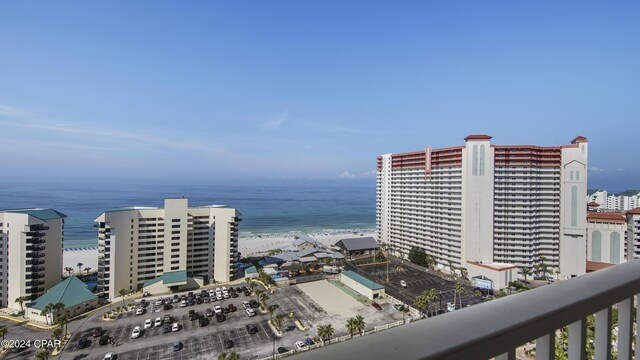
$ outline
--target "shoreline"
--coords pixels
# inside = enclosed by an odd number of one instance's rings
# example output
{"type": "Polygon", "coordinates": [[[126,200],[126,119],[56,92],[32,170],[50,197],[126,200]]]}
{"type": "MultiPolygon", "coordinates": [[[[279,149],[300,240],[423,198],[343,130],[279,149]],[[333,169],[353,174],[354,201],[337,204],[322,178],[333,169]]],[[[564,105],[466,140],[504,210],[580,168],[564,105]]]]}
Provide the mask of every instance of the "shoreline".
{"type": "MultiPolygon", "coordinates": [[[[325,229],[325,231],[308,232],[300,231],[291,231],[283,233],[249,233],[241,234],[238,239],[238,247],[242,257],[254,256],[268,253],[271,250],[282,248],[291,247],[296,235],[308,235],[315,239],[327,247],[333,246],[341,239],[364,236],[371,236],[378,240],[374,229],[325,229]]],[[[98,264],[98,245],[93,246],[88,246],[68,247],[63,249],[63,269],[66,267],[73,267],[74,273],[78,270],[77,263],[83,263],[82,269],[89,267],[93,270],[97,270],[98,264]]]]}

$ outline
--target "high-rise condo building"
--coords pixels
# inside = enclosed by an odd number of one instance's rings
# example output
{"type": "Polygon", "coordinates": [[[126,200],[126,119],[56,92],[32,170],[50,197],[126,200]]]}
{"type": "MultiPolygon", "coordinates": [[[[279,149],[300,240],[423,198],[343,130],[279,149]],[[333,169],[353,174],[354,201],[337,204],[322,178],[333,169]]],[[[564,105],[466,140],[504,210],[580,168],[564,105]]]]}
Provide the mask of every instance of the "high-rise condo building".
{"type": "Polygon", "coordinates": [[[217,206],[188,207],[188,199],[165,199],[164,208],[130,207],[107,211],[97,218],[99,247],[98,290],[110,298],[117,297],[121,289],[128,291],[142,288],[143,284],[166,273],[185,271],[209,281],[225,282],[231,280],[235,272],[235,265],[239,261],[238,244],[238,224],[241,220],[241,214],[235,209],[217,206]]]}
{"type": "Polygon", "coordinates": [[[556,269],[564,278],[585,273],[586,253],[586,208],[584,201],[586,195],[588,146],[586,138],[579,136],[572,140],[571,144],[559,146],[497,145],[491,143],[491,135],[469,135],[463,146],[435,149],[428,146],[422,151],[378,156],[377,162],[377,231],[379,240],[406,256],[412,247],[423,248],[443,269],[452,264],[457,267],[469,268],[469,274],[474,276],[471,268],[475,264],[501,271],[509,264],[531,269],[543,263],[551,273],[556,269]]]}
{"type": "Polygon", "coordinates": [[[42,295],[49,289],[61,281],[62,273],[62,250],[65,215],[53,209],[20,209],[18,210],[0,210],[0,306],[17,310],[21,309],[20,303],[15,300],[21,298],[25,299],[23,306],[42,295]]]}

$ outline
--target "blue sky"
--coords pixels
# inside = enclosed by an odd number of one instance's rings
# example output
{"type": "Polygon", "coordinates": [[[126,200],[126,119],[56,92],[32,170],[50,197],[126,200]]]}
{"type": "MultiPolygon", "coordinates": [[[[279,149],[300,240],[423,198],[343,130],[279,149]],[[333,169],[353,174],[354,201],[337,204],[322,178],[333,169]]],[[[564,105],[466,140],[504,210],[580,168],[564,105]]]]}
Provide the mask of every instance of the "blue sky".
{"type": "Polygon", "coordinates": [[[0,136],[4,182],[40,179],[41,174],[52,174],[58,181],[158,181],[187,182],[298,179],[372,180],[377,154],[461,145],[469,133],[491,134],[496,144],[560,145],[580,134],[590,138],[590,186],[620,190],[640,187],[640,162],[637,157],[640,108],[640,5],[636,2],[591,2],[587,1],[539,2],[373,2],[369,1],[143,2],[46,2],[18,1],[0,3],[0,136]]]}

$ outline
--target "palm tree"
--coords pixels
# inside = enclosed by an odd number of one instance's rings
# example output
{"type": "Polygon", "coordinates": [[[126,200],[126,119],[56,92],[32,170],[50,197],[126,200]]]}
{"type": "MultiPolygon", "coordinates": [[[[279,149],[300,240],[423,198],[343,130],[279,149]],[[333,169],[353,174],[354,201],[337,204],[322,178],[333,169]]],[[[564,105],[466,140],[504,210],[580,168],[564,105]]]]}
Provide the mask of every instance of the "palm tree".
{"type": "Polygon", "coordinates": [[[91,269],[91,267],[85,267],[84,269],[86,273],[87,275],[91,269]]]}
{"type": "Polygon", "coordinates": [[[349,318],[346,323],[346,327],[350,335],[350,338],[354,338],[353,337],[354,332],[358,331],[358,327],[356,323],[356,319],[354,318],[349,318]]]}
{"type": "Polygon", "coordinates": [[[362,315],[357,315],[355,318],[357,329],[360,333],[362,337],[363,333],[365,327],[365,323],[364,319],[362,315]]]}
{"type": "Polygon", "coordinates": [[[527,276],[531,274],[531,270],[529,268],[525,267],[521,269],[520,273],[523,275],[525,283],[527,280],[527,276]]]}
{"type": "Polygon", "coordinates": [[[274,318],[273,323],[274,327],[279,331],[282,331],[281,328],[285,318],[283,314],[279,314],[274,318]]]}
{"type": "Polygon", "coordinates": [[[51,339],[59,339],[61,334],[62,334],[62,329],[58,328],[56,328],[52,331],[51,335],[51,339]]]}
{"type": "Polygon", "coordinates": [[[218,357],[218,360],[239,360],[239,356],[236,352],[232,352],[229,354],[227,354],[223,352],[224,353],[220,353],[218,357]]]}
{"type": "Polygon", "coordinates": [[[69,317],[67,314],[63,314],[59,316],[58,316],[56,324],[57,323],[63,330],[63,337],[66,336],[67,332],[67,325],[69,322],[69,317]]]}
{"type": "Polygon", "coordinates": [[[461,295],[464,291],[464,287],[461,282],[456,282],[455,286],[454,297],[454,308],[455,306],[455,301],[456,295],[455,297],[456,293],[458,298],[459,298],[460,308],[462,308],[462,302],[461,295]]]}
{"type": "Polygon", "coordinates": [[[333,336],[334,330],[331,324],[326,324],[328,325],[319,325],[317,328],[317,334],[318,336],[322,341],[324,344],[324,341],[330,341],[331,337],[333,336]]]}
{"type": "Polygon", "coordinates": [[[15,302],[19,303],[21,310],[23,318],[25,317],[24,310],[24,302],[28,301],[29,299],[25,296],[21,296],[17,298],[16,297],[15,302]]]}
{"type": "Polygon", "coordinates": [[[39,360],[47,360],[49,356],[49,354],[47,350],[45,350],[38,352],[36,355],[36,359],[39,360]]]}
{"type": "Polygon", "coordinates": [[[67,272],[68,276],[70,276],[74,269],[72,268],[74,267],[66,267],[63,269],[67,272]]]}
{"type": "Polygon", "coordinates": [[[48,315],[52,312],[53,308],[53,304],[50,303],[46,305],[40,313],[40,315],[45,317],[47,325],[48,323],[49,325],[49,319],[48,315]]]}
{"type": "Polygon", "coordinates": [[[55,320],[57,317],[59,312],[65,309],[65,304],[59,302],[57,303],[52,305],[51,309],[53,313],[52,322],[55,322],[55,320]]]}
{"type": "Polygon", "coordinates": [[[268,299],[268,298],[267,294],[263,293],[262,292],[259,296],[260,309],[264,310],[266,306],[266,302],[268,299]]]}
{"type": "Polygon", "coordinates": [[[247,279],[247,287],[251,293],[253,293],[255,289],[255,285],[253,281],[251,279],[247,279]]]}
{"type": "Polygon", "coordinates": [[[125,296],[127,292],[125,289],[120,289],[118,293],[122,297],[123,307],[126,306],[125,297],[125,296]]]}
{"type": "Polygon", "coordinates": [[[4,327],[0,327],[0,335],[2,336],[2,340],[5,340],[5,336],[7,332],[7,330],[6,326],[2,326],[4,327]]]}
{"type": "Polygon", "coordinates": [[[80,262],[78,262],[77,265],[79,271],[78,272],[79,275],[81,275],[81,271],[82,267],[84,264],[80,262]]]}

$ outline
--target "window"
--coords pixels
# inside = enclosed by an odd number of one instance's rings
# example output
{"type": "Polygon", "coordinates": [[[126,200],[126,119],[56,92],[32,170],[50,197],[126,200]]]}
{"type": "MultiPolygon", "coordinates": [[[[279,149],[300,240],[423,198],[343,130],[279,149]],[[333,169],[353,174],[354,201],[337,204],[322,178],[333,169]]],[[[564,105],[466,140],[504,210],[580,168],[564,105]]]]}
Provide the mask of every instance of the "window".
{"type": "Polygon", "coordinates": [[[480,164],[479,175],[484,175],[485,173],[485,145],[481,145],[480,148],[480,164]]]}
{"type": "Polygon", "coordinates": [[[592,253],[592,261],[599,262],[601,261],[601,232],[599,231],[594,231],[592,235],[591,247],[592,253]]]}
{"type": "Polygon", "coordinates": [[[620,235],[618,232],[614,232],[610,234],[610,257],[611,261],[610,262],[614,264],[619,264],[620,262],[620,235]]]}
{"type": "Polygon", "coordinates": [[[473,145],[473,158],[472,171],[472,175],[477,175],[478,173],[478,147],[477,145],[473,145]]]}
{"type": "Polygon", "coordinates": [[[571,226],[574,226],[573,227],[577,226],[577,215],[578,201],[577,190],[577,186],[572,186],[571,191],[571,226]]]}

